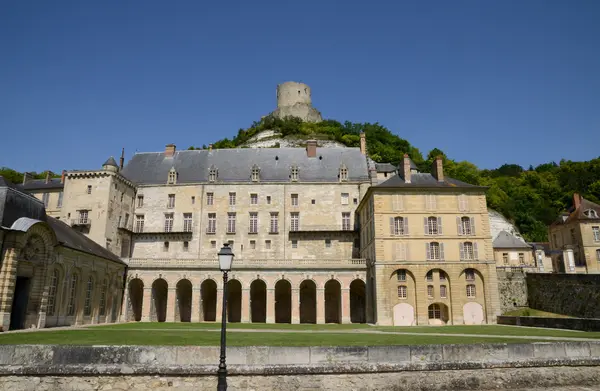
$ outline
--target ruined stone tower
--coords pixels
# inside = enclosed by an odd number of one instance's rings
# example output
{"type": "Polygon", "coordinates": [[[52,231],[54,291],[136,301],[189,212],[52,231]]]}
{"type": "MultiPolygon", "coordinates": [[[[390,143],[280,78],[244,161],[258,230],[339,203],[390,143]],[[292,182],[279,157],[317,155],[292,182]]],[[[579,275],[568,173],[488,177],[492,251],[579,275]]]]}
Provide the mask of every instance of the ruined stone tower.
{"type": "Polygon", "coordinates": [[[289,116],[298,117],[307,122],[319,122],[323,120],[320,112],[312,106],[311,97],[311,89],[307,84],[290,81],[277,85],[277,109],[271,114],[277,117],[284,118],[289,116]]]}

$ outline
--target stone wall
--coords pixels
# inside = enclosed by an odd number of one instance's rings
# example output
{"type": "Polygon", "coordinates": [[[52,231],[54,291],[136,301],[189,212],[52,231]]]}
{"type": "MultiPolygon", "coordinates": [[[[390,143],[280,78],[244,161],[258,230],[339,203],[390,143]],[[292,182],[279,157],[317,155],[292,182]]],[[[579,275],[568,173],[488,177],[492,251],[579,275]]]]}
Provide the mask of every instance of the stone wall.
{"type": "MultiPolygon", "coordinates": [[[[591,385],[598,381],[598,367],[600,363],[600,342],[552,342],[552,343],[356,347],[231,347],[227,353],[229,390],[312,390],[341,388],[371,390],[467,390],[546,386],[591,385]]],[[[190,390],[216,388],[216,374],[219,351],[217,347],[82,346],[6,345],[0,347],[0,390],[141,390],[190,390]]]]}
{"type": "Polygon", "coordinates": [[[583,318],[600,318],[600,274],[554,274],[528,273],[526,278],[529,302],[530,307],[539,310],[583,318]]]}
{"type": "Polygon", "coordinates": [[[498,324],[509,325],[535,327],[576,330],[585,331],[591,331],[595,332],[600,331],[600,319],[572,318],[560,318],[542,317],[500,316],[496,319],[498,324]]]}
{"type": "Polygon", "coordinates": [[[499,295],[501,312],[503,314],[510,311],[528,306],[528,294],[526,278],[526,273],[519,270],[512,271],[509,269],[498,268],[497,270],[499,295]]]}

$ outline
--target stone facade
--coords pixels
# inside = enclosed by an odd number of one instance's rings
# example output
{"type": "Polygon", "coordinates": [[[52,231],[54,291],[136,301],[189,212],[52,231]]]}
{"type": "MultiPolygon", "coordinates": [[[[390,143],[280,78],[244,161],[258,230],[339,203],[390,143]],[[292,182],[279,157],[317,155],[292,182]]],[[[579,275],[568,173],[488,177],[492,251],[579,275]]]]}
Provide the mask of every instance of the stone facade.
{"type": "Polygon", "coordinates": [[[526,276],[526,271],[522,268],[497,268],[498,283],[498,287],[500,303],[500,309],[502,314],[514,310],[526,307],[528,306],[528,296],[526,276]]]}
{"type": "Polygon", "coordinates": [[[299,118],[306,122],[319,122],[323,120],[320,112],[312,106],[311,94],[311,90],[309,86],[303,83],[293,82],[285,82],[277,86],[277,109],[271,114],[276,117],[283,118],[290,116],[299,118]]]}
{"type": "Polygon", "coordinates": [[[527,284],[529,307],[548,312],[562,314],[580,318],[600,318],[600,274],[549,274],[527,273],[527,284]]]}

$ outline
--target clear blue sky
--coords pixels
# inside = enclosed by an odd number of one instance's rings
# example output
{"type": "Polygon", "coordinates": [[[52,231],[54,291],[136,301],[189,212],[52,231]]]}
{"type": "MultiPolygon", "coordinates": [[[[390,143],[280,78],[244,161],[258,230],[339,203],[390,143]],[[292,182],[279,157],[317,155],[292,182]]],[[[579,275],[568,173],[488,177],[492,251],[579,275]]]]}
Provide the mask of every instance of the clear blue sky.
{"type": "Polygon", "coordinates": [[[436,146],[453,159],[470,161],[482,168],[493,168],[508,162],[528,166],[559,159],[586,160],[600,156],[600,0],[399,1],[183,1],[62,1],[6,0],[0,6],[0,165],[28,171],[98,168],[109,155],[117,157],[125,146],[127,160],[136,151],[160,151],[169,142],[183,149],[232,136],[276,107],[276,84],[292,79],[311,85],[314,105],[328,118],[358,122],[379,122],[426,153],[436,146]]]}

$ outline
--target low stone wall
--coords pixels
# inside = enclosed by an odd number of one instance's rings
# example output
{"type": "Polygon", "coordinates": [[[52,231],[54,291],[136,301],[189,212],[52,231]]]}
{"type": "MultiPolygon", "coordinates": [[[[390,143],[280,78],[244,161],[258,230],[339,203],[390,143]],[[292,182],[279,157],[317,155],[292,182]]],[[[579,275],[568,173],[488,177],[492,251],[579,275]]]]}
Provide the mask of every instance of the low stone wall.
{"type": "MultiPolygon", "coordinates": [[[[600,342],[559,342],[553,343],[351,347],[230,347],[227,352],[229,390],[294,390],[337,389],[342,388],[372,390],[470,390],[554,385],[559,386],[593,384],[600,381],[600,342]]],[[[218,347],[82,346],[46,345],[0,345],[0,390],[18,391],[23,390],[65,391],[74,390],[191,390],[216,388],[216,374],[219,352],[218,347]]]]}
{"type": "Polygon", "coordinates": [[[582,318],[600,318],[600,274],[559,274],[527,273],[526,278],[527,282],[528,298],[530,307],[539,310],[582,318]]]}
{"type": "Polygon", "coordinates": [[[574,318],[560,318],[538,317],[501,316],[497,316],[497,324],[535,327],[547,328],[564,329],[587,331],[600,331],[600,319],[574,318]]]}

